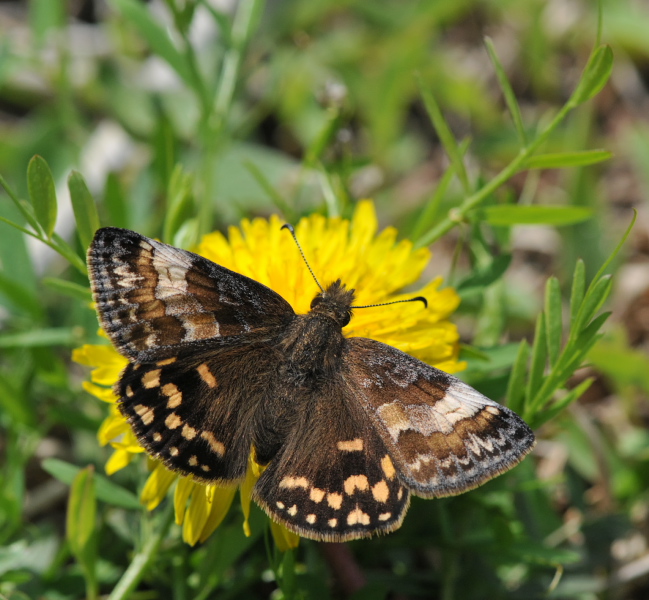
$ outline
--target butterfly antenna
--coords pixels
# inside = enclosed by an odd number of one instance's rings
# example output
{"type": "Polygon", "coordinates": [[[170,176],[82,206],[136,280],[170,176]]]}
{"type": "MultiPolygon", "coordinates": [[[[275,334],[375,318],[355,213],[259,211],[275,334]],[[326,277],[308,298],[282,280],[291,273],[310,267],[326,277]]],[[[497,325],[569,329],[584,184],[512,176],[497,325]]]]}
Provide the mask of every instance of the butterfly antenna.
{"type": "Polygon", "coordinates": [[[352,306],[349,308],[355,309],[366,308],[377,307],[395,304],[400,303],[420,301],[424,304],[425,308],[428,308],[428,304],[426,298],[422,296],[417,296],[419,297],[409,298],[410,299],[397,300],[389,302],[376,304],[359,306],[352,306]]]}
{"type": "Polygon", "coordinates": [[[320,283],[310,265],[306,258],[306,257],[298,240],[294,229],[292,225],[288,224],[284,224],[280,229],[288,229],[292,236],[306,265],[314,280],[323,293],[325,291],[323,287],[320,283]]]}

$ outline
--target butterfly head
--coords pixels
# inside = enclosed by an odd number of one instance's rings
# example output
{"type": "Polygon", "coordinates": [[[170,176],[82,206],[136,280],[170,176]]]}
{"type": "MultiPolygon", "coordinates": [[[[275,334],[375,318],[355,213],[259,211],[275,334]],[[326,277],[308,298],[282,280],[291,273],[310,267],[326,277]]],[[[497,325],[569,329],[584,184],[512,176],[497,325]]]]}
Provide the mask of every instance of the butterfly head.
{"type": "Polygon", "coordinates": [[[341,328],[346,326],[350,322],[352,315],[351,305],[354,299],[354,290],[346,288],[340,279],[331,284],[323,291],[313,298],[311,305],[311,312],[326,316],[334,320],[341,328]]]}

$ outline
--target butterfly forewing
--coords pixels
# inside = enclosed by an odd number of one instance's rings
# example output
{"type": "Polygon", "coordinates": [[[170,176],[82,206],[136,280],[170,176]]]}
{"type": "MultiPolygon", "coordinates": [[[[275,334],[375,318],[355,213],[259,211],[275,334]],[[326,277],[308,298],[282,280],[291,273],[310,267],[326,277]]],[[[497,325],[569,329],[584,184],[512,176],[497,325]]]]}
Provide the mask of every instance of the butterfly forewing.
{"type": "Polygon", "coordinates": [[[313,411],[300,416],[300,421],[294,429],[295,433],[265,471],[254,489],[254,497],[272,518],[305,537],[323,541],[342,541],[370,536],[379,532],[389,532],[399,527],[409,504],[410,494],[399,478],[384,444],[372,426],[353,406],[354,399],[341,397],[345,385],[335,386],[335,395],[325,393],[312,404],[313,411]]]}
{"type": "Polygon", "coordinates": [[[492,401],[456,378],[430,366],[394,348],[373,340],[352,337],[349,341],[349,359],[360,402],[384,441],[402,479],[417,496],[440,497],[458,494],[476,487],[517,464],[534,446],[534,435],[526,423],[510,410],[492,401]]]}
{"type": "Polygon", "coordinates": [[[131,231],[115,228],[105,228],[98,231],[88,251],[89,277],[102,326],[120,352],[132,360],[174,355],[173,346],[182,343],[250,335],[261,336],[282,326],[295,315],[293,310],[283,298],[262,284],[231,271],[195,254],[153,240],[131,231]]]}

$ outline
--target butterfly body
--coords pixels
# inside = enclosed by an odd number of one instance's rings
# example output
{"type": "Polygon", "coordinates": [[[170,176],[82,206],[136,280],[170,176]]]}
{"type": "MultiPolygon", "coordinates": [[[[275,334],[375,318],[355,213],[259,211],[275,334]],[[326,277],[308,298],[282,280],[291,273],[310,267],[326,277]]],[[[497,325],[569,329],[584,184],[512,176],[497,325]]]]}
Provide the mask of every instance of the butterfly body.
{"type": "Polygon", "coordinates": [[[391,347],[369,339],[344,337],[343,328],[351,318],[354,293],[337,280],[314,298],[309,313],[298,316],[284,299],[263,285],[194,254],[161,243],[127,230],[107,228],[98,231],[88,253],[89,272],[100,320],[115,347],[130,360],[115,388],[120,408],[143,447],[172,470],[208,483],[231,483],[243,480],[251,450],[265,469],[252,494],[270,516],[303,536],[321,540],[342,541],[397,529],[405,515],[411,492],[424,497],[448,496],[468,490],[515,465],[531,448],[535,440],[527,425],[511,411],[486,398],[457,379],[391,347]]]}

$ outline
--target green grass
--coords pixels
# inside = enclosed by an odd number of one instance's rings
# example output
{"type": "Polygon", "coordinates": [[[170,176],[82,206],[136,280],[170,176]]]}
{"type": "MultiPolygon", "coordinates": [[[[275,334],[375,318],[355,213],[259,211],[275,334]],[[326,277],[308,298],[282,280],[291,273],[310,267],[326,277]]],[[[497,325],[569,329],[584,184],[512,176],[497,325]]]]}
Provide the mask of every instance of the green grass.
{"type": "MultiPolygon", "coordinates": [[[[350,217],[357,198],[374,197],[382,226],[397,225],[401,236],[434,250],[433,272],[457,288],[463,300],[458,316],[468,368],[462,375],[470,384],[519,412],[536,430],[541,444],[519,467],[472,492],[445,500],[415,500],[400,531],[332,550],[367,583],[353,599],[397,597],[458,599],[507,598],[640,598],[649,593],[646,574],[620,579],[646,553],[649,476],[646,331],[628,326],[632,297],[610,301],[614,285],[630,260],[643,260],[631,226],[633,201],[614,191],[617,172],[640,199],[646,197],[647,126],[622,111],[632,100],[624,74],[643,70],[649,51],[640,23],[649,23],[649,12],[639,4],[577,2],[462,0],[353,2],[241,0],[234,14],[221,13],[200,1],[165,0],[167,22],[137,0],[109,0],[104,20],[88,26],[97,45],[81,42],[63,0],[34,1],[13,29],[30,37],[27,46],[0,26],[0,288],[0,594],[9,598],[323,598],[339,598],[351,590],[320,544],[304,540],[298,549],[282,554],[273,547],[262,511],[252,509],[253,537],[244,537],[237,507],[208,541],[192,549],[183,543],[168,501],[150,514],[136,505],[146,475],[144,464],[134,464],[109,478],[102,474],[108,454],[94,437],[107,409],[81,389],[88,372],[70,361],[71,348],[98,341],[84,262],[85,248],[99,224],[127,227],[187,248],[203,234],[251,216],[279,213],[290,223],[312,212],[350,217]],[[197,20],[213,32],[201,41],[194,37],[197,20]],[[150,84],[161,68],[167,76],[150,84]],[[40,240],[28,250],[27,236],[40,240]]],[[[647,228],[641,212],[636,230],[647,228]]]]}

